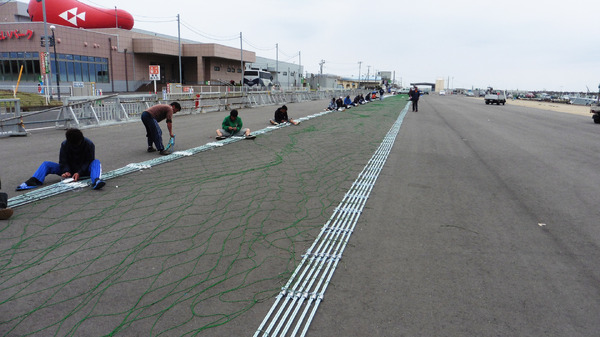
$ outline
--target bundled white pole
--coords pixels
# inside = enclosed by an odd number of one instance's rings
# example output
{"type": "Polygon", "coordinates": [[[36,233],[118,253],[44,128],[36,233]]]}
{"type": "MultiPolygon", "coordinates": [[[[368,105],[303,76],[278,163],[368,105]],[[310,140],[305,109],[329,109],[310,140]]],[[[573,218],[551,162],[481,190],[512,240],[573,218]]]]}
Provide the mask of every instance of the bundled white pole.
{"type": "Polygon", "coordinates": [[[406,105],[400,115],[368,163],[362,171],[322,229],[294,272],[277,297],[273,305],[254,334],[254,337],[288,336],[288,331],[292,330],[290,336],[295,336],[300,332],[300,336],[305,336],[338,264],[353,232],[360,215],[392,148],[401,125],[410,105],[406,105]]]}

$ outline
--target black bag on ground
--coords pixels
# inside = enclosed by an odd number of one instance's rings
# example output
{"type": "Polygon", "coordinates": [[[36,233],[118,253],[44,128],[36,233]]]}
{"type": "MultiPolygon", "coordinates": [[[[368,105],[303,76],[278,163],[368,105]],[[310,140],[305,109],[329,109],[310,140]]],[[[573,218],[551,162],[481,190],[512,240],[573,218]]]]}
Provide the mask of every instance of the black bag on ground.
{"type": "Polygon", "coordinates": [[[0,192],[0,209],[4,209],[7,208],[8,202],[8,195],[6,193],[0,192]]]}

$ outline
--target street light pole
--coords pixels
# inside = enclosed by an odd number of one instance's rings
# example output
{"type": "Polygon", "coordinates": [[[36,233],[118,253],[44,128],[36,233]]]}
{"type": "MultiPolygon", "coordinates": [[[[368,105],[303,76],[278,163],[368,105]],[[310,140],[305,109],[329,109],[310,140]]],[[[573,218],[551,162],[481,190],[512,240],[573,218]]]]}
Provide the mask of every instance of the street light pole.
{"type": "MultiPolygon", "coordinates": [[[[47,24],[46,9],[45,0],[42,0],[43,11],[44,31],[44,38],[45,56],[44,60],[46,60],[46,57],[49,57],[49,38],[47,28],[48,30],[47,24]]],[[[51,77],[48,73],[48,69],[46,69],[45,80],[47,94],[50,99],[51,101],[52,99],[52,88],[51,77]]],[[[49,65],[49,61],[44,61],[45,63],[49,65]]]]}
{"type": "Polygon", "coordinates": [[[55,32],[56,27],[53,25],[51,25],[50,28],[52,32],[52,40],[51,42],[53,46],[54,50],[55,65],[56,73],[56,77],[58,98],[59,102],[61,100],[60,81],[60,72],[58,67],[59,65],[58,61],[58,57],[56,49],[56,45],[55,32]]]}

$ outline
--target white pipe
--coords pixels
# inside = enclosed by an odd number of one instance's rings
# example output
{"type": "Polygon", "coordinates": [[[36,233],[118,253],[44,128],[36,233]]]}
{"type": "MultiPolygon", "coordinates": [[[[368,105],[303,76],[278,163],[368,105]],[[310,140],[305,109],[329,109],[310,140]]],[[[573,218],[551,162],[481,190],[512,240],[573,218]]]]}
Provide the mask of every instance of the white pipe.
{"type": "Polygon", "coordinates": [[[339,206],[335,208],[332,215],[322,228],[317,237],[288,281],[254,336],[264,333],[265,337],[277,336],[281,329],[281,336],[285,336],[294,322],[296,323],[291,335],[295,336],[302,326],[301,336],[305,335],[323,298],[325,292],[353,232],[364,207],[380,173],[383,169],[401,125],[410,105],[406,105],[402,112],[374,154],[360,173],[340,202],[339,206]],[[281,305],[281,296],[287,297],[283,303],[275,315],[271,317],[277,306],[281,305]],[[261,329],[270,319],[271,323],[266,331],[261,329]],[[296,318],[303,305],[301,317],[296,318]],[[272,334],[269,332],[277,324],[272,334]],[[310,311],[308,318],[304,321],[310,311]]]}

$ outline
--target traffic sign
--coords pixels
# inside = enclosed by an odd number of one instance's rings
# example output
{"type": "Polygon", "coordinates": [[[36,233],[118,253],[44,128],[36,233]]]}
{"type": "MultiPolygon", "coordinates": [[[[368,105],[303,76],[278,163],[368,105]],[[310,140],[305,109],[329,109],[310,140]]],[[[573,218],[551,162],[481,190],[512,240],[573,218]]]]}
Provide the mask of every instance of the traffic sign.
{"type": "Polygon", "coordinates": [[[160,66],[158,65],[149,65],[149,79],[152,80],[160,80],[160,66]]]}

